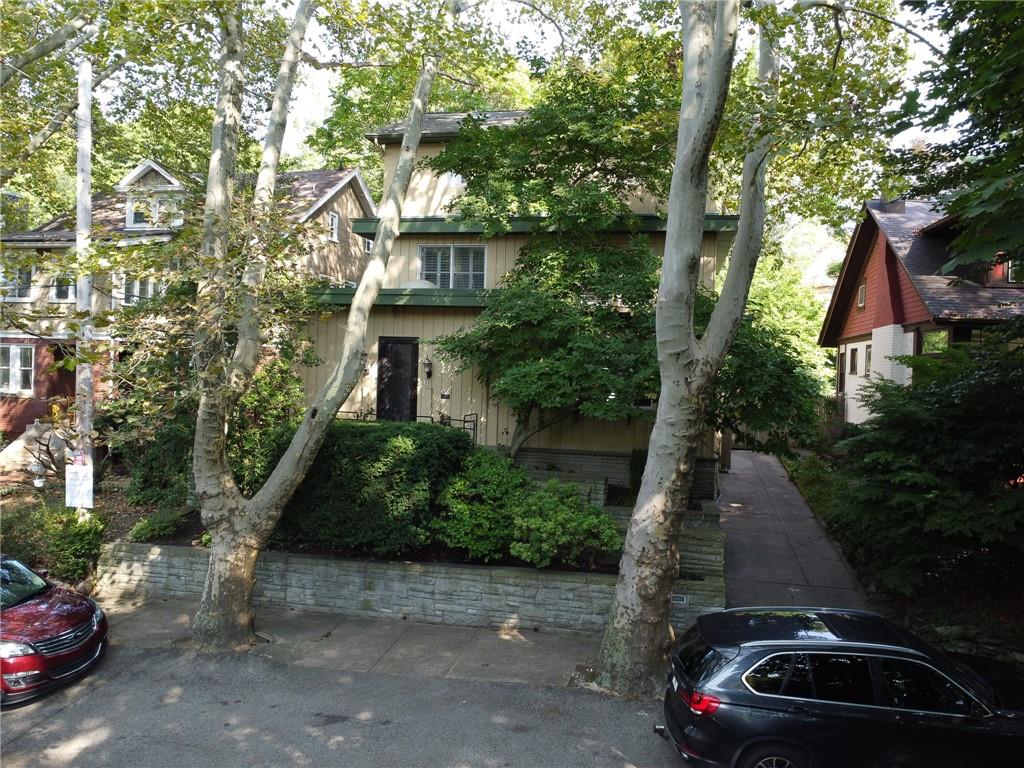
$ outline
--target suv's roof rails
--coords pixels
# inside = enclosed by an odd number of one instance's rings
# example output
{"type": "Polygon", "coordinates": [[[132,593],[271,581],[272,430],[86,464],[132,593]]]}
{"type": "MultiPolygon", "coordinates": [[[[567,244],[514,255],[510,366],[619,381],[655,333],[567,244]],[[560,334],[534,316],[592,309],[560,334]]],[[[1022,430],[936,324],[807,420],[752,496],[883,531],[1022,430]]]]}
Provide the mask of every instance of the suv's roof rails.
{"type": "Polygon", "coordinates": [[[804,647],[818,645],[833,648],[847,648],[851,647],[884,651],[892,651],[911,654],[927,658],[927,654],[920,650],[909,646],[900,646],[878,643],[847,641],[839,639],[802,639],[798,640],[755,640],[740,642],[743,647],[804,647]]]}

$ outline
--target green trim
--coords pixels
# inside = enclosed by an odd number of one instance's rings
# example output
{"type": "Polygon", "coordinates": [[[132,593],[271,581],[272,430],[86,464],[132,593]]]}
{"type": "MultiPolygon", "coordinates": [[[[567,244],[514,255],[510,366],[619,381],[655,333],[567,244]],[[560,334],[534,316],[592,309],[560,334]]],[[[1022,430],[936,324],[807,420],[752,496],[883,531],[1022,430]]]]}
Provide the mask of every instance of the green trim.
{"type": "MultiPolygon", "coordinates": [[[[402,218],[399,229],[399,234],[481,234],[484,230],[482,224],[453,218],[437,217],[402,218]]],[[[738,215],[705,214],[704,232],[736,231],[738,222],[738,215]]],[[[522,217],[510,220],[508,234],[533,232],[544,221],[544,217],[522,217]]],[[[666,221],[661,217],[653,215],[639,215],[635,231],[644,232],[660,232],[665,230],[666,221]]],[[[351,220],[353,233],[370,237],[376,235],[377,218],[359,218],[351,220]]],[[[634,231],[625,226],[612,231],[634,231]]]]}
{"type": "MultiPolygon", "coordinates": [[[[491,290],[424,288],[382,288],[374,306],[451,307],[474,307],[483,308],[488,304],[491,290]]],[[[311,295],[328,304],[345,306],[350,305],[355,294],[356,288],[344,288],[333,287],[313,290],[311,295]]]]}

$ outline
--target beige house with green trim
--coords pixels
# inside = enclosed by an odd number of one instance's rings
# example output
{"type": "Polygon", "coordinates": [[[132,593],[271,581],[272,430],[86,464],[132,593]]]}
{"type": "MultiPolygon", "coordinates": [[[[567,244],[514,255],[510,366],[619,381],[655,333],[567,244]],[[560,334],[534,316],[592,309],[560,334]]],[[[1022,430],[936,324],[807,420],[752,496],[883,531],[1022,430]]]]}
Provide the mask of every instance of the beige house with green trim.
{"type": "MultiPolygon", "coordinates": [[[[509,445],[516,419],[509,407],[494,398],[472,370],[460,371],[441,361],[431,340],[472,324],[486,306],[490,292],[498,288],[539,219],[516,219],[509,233],[485,238],[480,228],[449,214],[446,207],[465,190],[461,178],[450,174],[439,175],[420,165],[413,174],[382,291],[371,314],[367,335],[365,374],[342,408],[343,417],[444,422],[469,430],[478,444],[497,447],[509,445]]],[[[604,475],[611,484],[628,485],[628,459],[634,450],[647,448],[651,426],[650,420],[634,419],[612,422],[579,416],[566,419],[530,438],[521,453],[527,461],[541,467],[573,465],[604,475]]],[[[327,290],[323,297],[338,308],[332,316],[312,323],[311,334],[322,364],[303,372],[309,397],[321,387],[340,354],[346,319],[354,288],[343,287],[327,290]]],[[[707,212],[701,280],[713,287],[714,273],[724,261],[732,241],[737,217],[707,212]]],[[[434,156],[456,135],[465,113],[430,113],[425,116],[418,158],[434,156]]],[[[380,128],[368,136],[383,152],[386,188],[394,174],[405,124],[398,123],[380,128]]],[[[664,248],[664,223],[653,200],[631,201],[656,252],[664,248]]],[[[523,116],[523,112],[494,112],[485,117],[485,126],[508,125],[523,116]]],[[[370,238],[375,235],[376,219],[355,219],[352,224],[354,233],[370,238]]],[[[713,455],[710,441],[704,453],[713,455]]]]}

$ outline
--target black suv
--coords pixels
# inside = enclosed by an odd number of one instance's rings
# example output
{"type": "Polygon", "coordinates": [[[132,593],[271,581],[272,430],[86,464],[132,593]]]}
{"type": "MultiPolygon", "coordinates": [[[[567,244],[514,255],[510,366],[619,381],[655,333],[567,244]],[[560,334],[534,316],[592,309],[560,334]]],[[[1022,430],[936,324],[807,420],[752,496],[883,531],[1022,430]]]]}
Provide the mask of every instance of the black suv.
{"type": "Polygon", "coordinates": [[[664,704],[667,735],[685,762],[706,768],[885,768],[945,766],[1024,768],[1024,677],[1016,667],[969,659],[971,666],[943,654],[876,614],[856,610],[784,607],[737,608],[700,617],[673,651],[664,704]]]}

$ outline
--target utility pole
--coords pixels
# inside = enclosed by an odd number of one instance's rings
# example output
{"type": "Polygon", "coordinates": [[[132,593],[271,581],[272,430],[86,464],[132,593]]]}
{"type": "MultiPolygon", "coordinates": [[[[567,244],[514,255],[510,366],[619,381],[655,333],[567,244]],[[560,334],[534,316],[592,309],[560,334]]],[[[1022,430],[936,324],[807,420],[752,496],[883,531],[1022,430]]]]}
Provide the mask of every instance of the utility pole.
{"type": "Polygon", "coordinates": [[[76,344],[75,393],[77,420],[77,433],[72,452],[72,464],[66,469],[66,504],[76,507],[80,521],[89,519],[93,503],[93,415],[94,409],[92,351],[93,326],[92,321],[93,276],[87,260],[91,244],[91,160],[92,138],[91,110],[92,98],[92,62],[88,56],[82,56],[78,68],[76,226],[76,261],[77,265],[76,304],[79,327],[76,344]]]}

